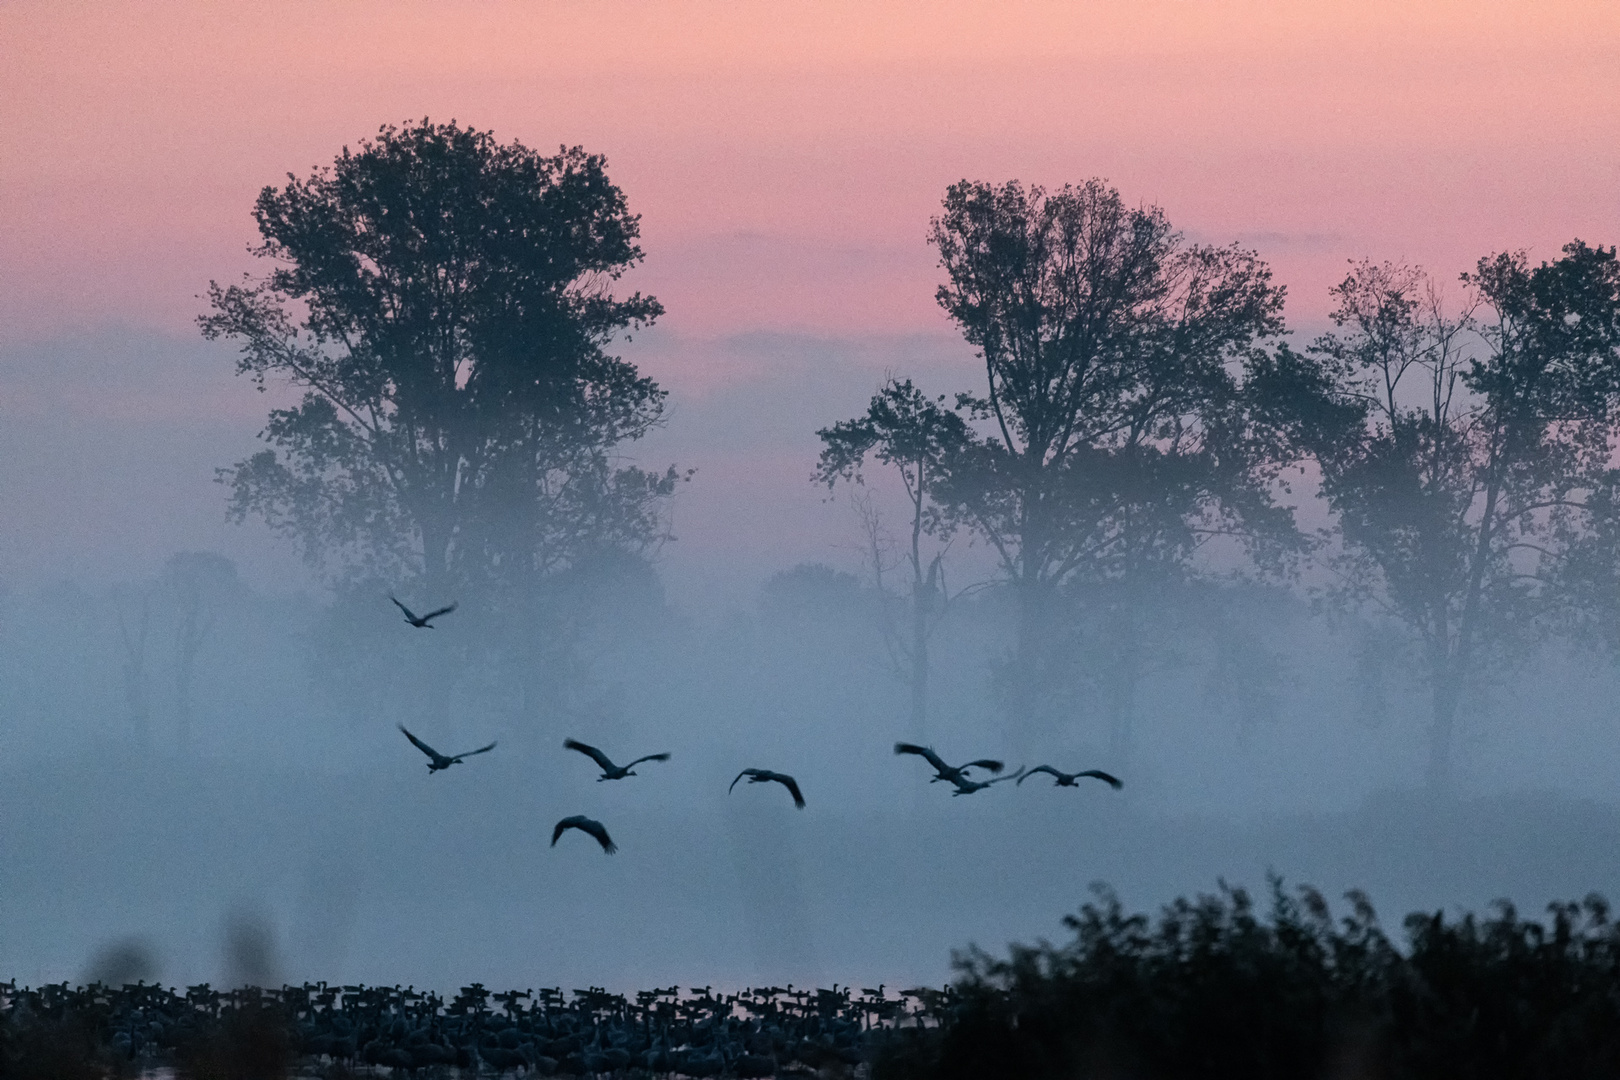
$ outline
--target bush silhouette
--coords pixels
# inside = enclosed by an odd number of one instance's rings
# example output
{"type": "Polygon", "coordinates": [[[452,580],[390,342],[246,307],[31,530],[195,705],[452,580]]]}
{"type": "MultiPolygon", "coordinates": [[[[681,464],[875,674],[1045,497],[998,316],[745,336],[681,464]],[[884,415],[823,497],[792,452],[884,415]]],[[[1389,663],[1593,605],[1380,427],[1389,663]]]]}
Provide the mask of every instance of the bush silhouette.
{"type": "Polygon", "coordinates": [[[1549,923],[1523,919],[1504,901],[1486,918],[1417,914],[1406,919],[1408,949],[1397,949],[1386,937],[1366,896],[1350,893],[1350,913],[1336,923],[1323,896],[1308,887],[1289,892],[1273,878],[1269,917],[1262,918],[1247,891],[1223,885],[1218,893],[1168,904],[1156,919],[1125,912],[1116,896],[1099,886],[1096,900],[1063,921],[1075,938],[1065,945],[1015,946],[1004,960],[975,949],[958,956],[957,1008],[936,1030],[895,1033],[877,1058],[879,1080],[1078,1077],[1223,1078],[1385,1077],[1390,1079],[1620,1077],[1620,942],[1602,898],[1551,906],[1549,923]]]}

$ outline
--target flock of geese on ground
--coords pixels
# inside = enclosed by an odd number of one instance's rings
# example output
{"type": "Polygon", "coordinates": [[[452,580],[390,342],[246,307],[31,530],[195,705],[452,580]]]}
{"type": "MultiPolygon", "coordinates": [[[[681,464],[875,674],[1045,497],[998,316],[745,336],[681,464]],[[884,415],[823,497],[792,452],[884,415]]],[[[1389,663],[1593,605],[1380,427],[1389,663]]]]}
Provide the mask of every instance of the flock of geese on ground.
{"type": "MultiPolygon", "coordinates": [[[[1097,779],[1118,790],[1124,782],[1096,768],[1068,774],[1045,764],[1003,776],[1004,762],[983,758],[958,766],[949,766],[932,748],[898,741],[894,746],[894,754],[920,756],[936,771],[929,783],[944,781],[954,786],[953,796],[969,795],[1012,779],[1018,785],[1035,774],[1044,773],[1054,777],[1054,787],[1077,787],[1081,778],[1097,779]],[[974,780],[968,772],[978,769],[994,775],[994,779],[974,780]]],[[[619,767],[602,750],[568,737],[563,746],[591,758],[602,771],[597,782],[622,779],[636,775],[632,767],[646,761],[667,761],[672,756],[667,752],[645,755],[619,767]]],[[[608,855],[618,850],[603,823],[583,815],[570,815],[555,824],[550,845],[554,847],[565,832],[573,828],[594,838],[608,855]]],[[[784,786],[798,810],[807,804],[796,779],[789,774],[761,768],[744,768],[730,784],[728,794],[745,776],[750,784],[775,782],[784,786]]],[[[443,755],[400,725],[399,729],[413,745],[427,755],[429,774],[463,762],[466,758],[493,750],[497,742],[455,755],[443,755]]],[[[417,629],[433,629],[432,620],[457,610],[455,602],[419,617],[395,597],[389,598],[403,612],[406,623],[417,629]]]]}

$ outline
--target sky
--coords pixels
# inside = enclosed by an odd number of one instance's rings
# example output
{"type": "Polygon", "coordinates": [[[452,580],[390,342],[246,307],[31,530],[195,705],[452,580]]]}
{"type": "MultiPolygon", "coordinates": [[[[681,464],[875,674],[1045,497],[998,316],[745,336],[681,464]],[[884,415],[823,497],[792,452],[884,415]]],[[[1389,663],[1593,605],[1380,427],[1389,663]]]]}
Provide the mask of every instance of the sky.
{"type": "Polygon", "coordinates": [[[262,531],[226,526],[212,471],[249,451],[267,402],[230,377],[227,349],[199,346],[193,325],[207,284],[253,269],[251,203],[260,188],[324,164],[386,123],[453,118],[540,149],[574,144],[602,154],[642,221],[646,261],[625,283],[659,296],[668,310],[657,331],[625,352],[671,391],[669,427],[635,454],[700,470],[681,500],[682,539],[664,556],[675,588],[692,598],[849,545],[849,522],[804,482],[817,449],[813,429],[854,414],[888,371],[943,392],[976,386],[974,358],[932,300],[941,276],[925,234],[947,185],[964,178],[1060,185],[1100,175],[1132,201],[1158,204],[1193,240],[1255,247],[1289,289],[1289,320],[1303,334],[1320,327],[1347,259],[1416,261],[1448,281],[1487,252],[1521,248],[1547,258],[1572,237],[1613,243],[1620,213],[1620,12],[1599,3],[300,3],[273,5],[5,3],[0,11],[0,349],[0,441],[34,465],[2,483],[12,513],[35,524],[0,542],[0,577],[26,580],[156,565],[176,523],[262,579],[292,580],[300,571],[262,531]],[[76,447],[75,470],[35,449],[53,442],[76,447]]]}
{"type": "MultiPolygon", "coordinates": [[[[8,764],[0,789],[0,977],[73,978],[109,934],[146,935],[167,958],[166,979],[210,978],[213,926],[257,903],[277,922],[289,976],[524,985],[537,957],[572,985],[946,978],[949,946],[1048,935],[1096,877],[1115,881],[1132,903],[1277,871],[1325,888],[1369,887],[1388,913],[1513,895],[1525,905],[1615,884],[1613,669],[1571,658],[1466,721],[1467,783],[1498,801],[1454,816],[1368,794],[1416,782],[1422,710],[1407,700],[1376,724],[1357,713],[1342,641],[1302,614],[1258,630],[1290,659],[1275,723],[1211,721],[1208,691],[1184,672],[1143,703],[1142,752],[1124,793],[1024,791],[1025,801],[953,800],[888,755],[902,692],[848,627],[771,626],[756,602],[766,577],[803,561],[861,569],[856,516],[809,482],[821,427],[856,414],[891,371],[935,393],[979,388],[977,361],[932,299],[942,276],[925,236],[947,186],[963,178],[1056,186],[1102,176],[1133,203],[1157,204],[1192,241],[1254,247],[1285,285],[1296,339],[1320,332],[1348,259],[1405,259],[1445,281],[1501,249],[1549,260],[1568,240],[1620,241],[1620,9],[1611,0],[1522,2],[695,2],[118,4],[0,0],[0,613],[0,731],[8,764]],[[667,426],[625,452],[643,465],[692,467],[657,564],[677,614],[625,642],[624,702],[607,735],[677,755],[626,792],[558,764],[558,726],[467,695],[427,736],[501,740],[501,751],[429,782],[387,708],[331,699],[309,679],[313,578],[262,524],[231,525],[214,471],[248,455],[283,386],[261,396],[195,328],[207,286],[254,269],[251,206],[260,188],[311,172],[390,122],[455,119],[541,150],[575,144],[602,155],[641,221],[645,260],[623,282],[660,298],[668,313],[622,352],[670,391],[667,426]],[[125,592],[180,549],[224,552],[266,601],[225,617],[199,675],[195,758],[164,728],[170,683],[154,676],[154,757],[136,753],[122,707],[125,592]],[[743,746],[798,763],[813,805],[800,813],[723,791],[743,746]],[[540,846],[535,823],[600,804],[619,814],[621,855],[540,846]]],[[[988,629],[962,623],[939,645],[938,739],[1011,756],[986,724],[988,629]]],[[[1095,728],[1077,721],[1058,750],[1079,760],[1100,753],[1095,728]]],[[[366,633],[404,630],[380,596],[366,633]]]]}

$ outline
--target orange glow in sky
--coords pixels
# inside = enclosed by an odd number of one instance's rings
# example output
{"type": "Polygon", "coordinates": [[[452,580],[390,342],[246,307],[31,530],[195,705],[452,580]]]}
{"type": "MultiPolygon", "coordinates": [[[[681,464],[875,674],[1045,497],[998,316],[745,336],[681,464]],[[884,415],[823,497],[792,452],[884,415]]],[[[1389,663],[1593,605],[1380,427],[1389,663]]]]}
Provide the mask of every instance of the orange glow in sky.
{"type": "Polygon", "coordinates": [[[1257,247],[1289,287],[1294,320],[1319,321],[1348,257],[1416,260],[1448,279],[1491,250],[1523,247],[1544,258],[1573,236],[1608,244],[1620,237],[1620,7],[1608,0],[1579,3],[1199,3],[743,3],[739,2],[76,4],[54,1],[0,7],[0,335],[16,341],[109,322],[185,331],[209,278],[229,279],[250,265],[251,203],[260,186],[308,171],[390,121],[455,118],[544,150],[565,142],[603,153],[642,219],[647,260],[633,282],[666,302],[666,329],[696,340],[767,328],[835,335],[949,333],[931,297],[939,275],[924,235],[946,185],[963,177],[1056,184],[1103,175],[1133,201],[1156,202],[1194,238],[1257,247]]]}

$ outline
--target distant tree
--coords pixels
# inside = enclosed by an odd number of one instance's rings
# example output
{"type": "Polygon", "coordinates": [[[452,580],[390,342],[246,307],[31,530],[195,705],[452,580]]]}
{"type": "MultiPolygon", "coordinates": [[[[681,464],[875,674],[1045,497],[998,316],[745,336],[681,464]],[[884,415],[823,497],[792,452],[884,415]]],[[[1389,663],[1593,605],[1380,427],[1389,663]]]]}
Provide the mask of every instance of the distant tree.
{"type": "Polygon", "coordinates": [[[265,276],[208,289],[212,312],[199,319],[204,336],[241,342],[238,371],[259,383],[280,376],[305,392],[298,406],[272,411],[264,437],[272,446],[222,472],[237,519],[258,514],[335,577],[421,577],[422,595],[437,598],[468,587],[529,582],[603,546],[642,551],[665,535],[660,508],[679,480],[674,469],[658,474],[616,464],[613,449],[643,436],[661,420],[665,391],[604,348],[616,334],[650,324],[663,310],[651,296],[613,297],[610,284],[641,258],[638,221],[598,157],[573,147],[550,157],[472,129],[422,120],[343,151],[331,167],[262,191],[253,210],[263,241],[254,253],[276,264],[265,276]]]}
{"type": "Polygon", "coordinates": [[[170,557],[163,567],[162,586],[174,616],[174,675],[177,742],[182,749],[190,746],[193,714],[193,684],[198,656],[211,634],[224,604],[237,583],[235,564],[223,556],[206,552],[181,552],[170,557]]]}
{"type": "Polygon", "coordinates": [[[1291,515],[1274,500],[1281,469],[1294,455],[1285,416],[1299,413],[1319,389],[1313,359],[1261,348],[1282,333],[1283,290],[1254,252],[1188,244],[1156,207],[1129,209],[1115,190],[1093,180],[1049,193],[1038,187],[965,182],[951,186],[930,234],[949,278],[936,297],[985,362],[986,392],[958,399],[990,431],[954,455],[933,493],[952,520],[969,526],[992,546],[1017,603],[1016,643],[1005,675],[1015,722],[1030,724],[1053,704],[1048,698],[1069,658],[1056,651],[1065,585],[1115,580],[1137,568],[1183,567],[1210,537],[1228,534],[1276,554],[1294,540],[1291,515]]]}
{"type": "Polygon", "coordinates": [[[1430,696],[1426,780],[1435,791],[1451,786],[1456,722],[1462,698],[1485,675],[1521,658],[1550,615],[1569,600],[1570,556],[1603,532],[1613,513],[1601,496],[1613,447],[1616,392],[1620,386],[1619,283],[1614,253],[1575,242],[1558,261],[1531,268],[1523,254],[1489,257],[1463,278],[1471,298],[1460,314],[1447,314],[1434,284],[1415,267],[1362,262],[1334,290],[1336,332],[1320,338],[1313,351],[1335,367],[1340,400],[1361,410],[1362,422],[1321,447],[1322,494],[1337,518],[1341,543],[1339,600],[1383,612],[1389,626],[1411,637],[1430,696]]]}
{"type": "MultiPolygon", "coordinates": [[[[944,590],[942,548],[925,554],[925,536],[939,537],[946,530],[933,496],[934,487],[950,461],[967,443],[971,434],[963,418],[944,404],[944,396],[930,399],[909,381],[891,378],[872,397],[866,414],[817,431],[823,447],[813,479],[832,488],[839,481],[864,484],[862,470],[869,456],[892,468],[900,479],[909,503],[909,540],[903,557],[910,570],[909,632],[896,651],[908,675],[912,733],[922,739],[927,730],[929,666],[928,643],[948,595],[944,590]]],[[[874,551],[881,589],[881,553],[874,551]]]]}
{"type": "Polygon", "coordinates": [[[149,740],[149,703],[147,670],[147,647],[152,611],[150,589],[138,586],[134,591],[136,612],[132,617],[126,615],[124,589],[114,592],[113,600],[124,658],[121,668],[126,707],[137,742],[144,748],[149,740]]]}
{"type": "Polygon", "coordinates": [[[866,604],[860,581],[855,575],[839,571],[823,563],[802,563],[774,574],[761,586],[760,599],[762,607],[771,614],[792,619],[810,619],[835,622],[846,620],[866,604]]]}

